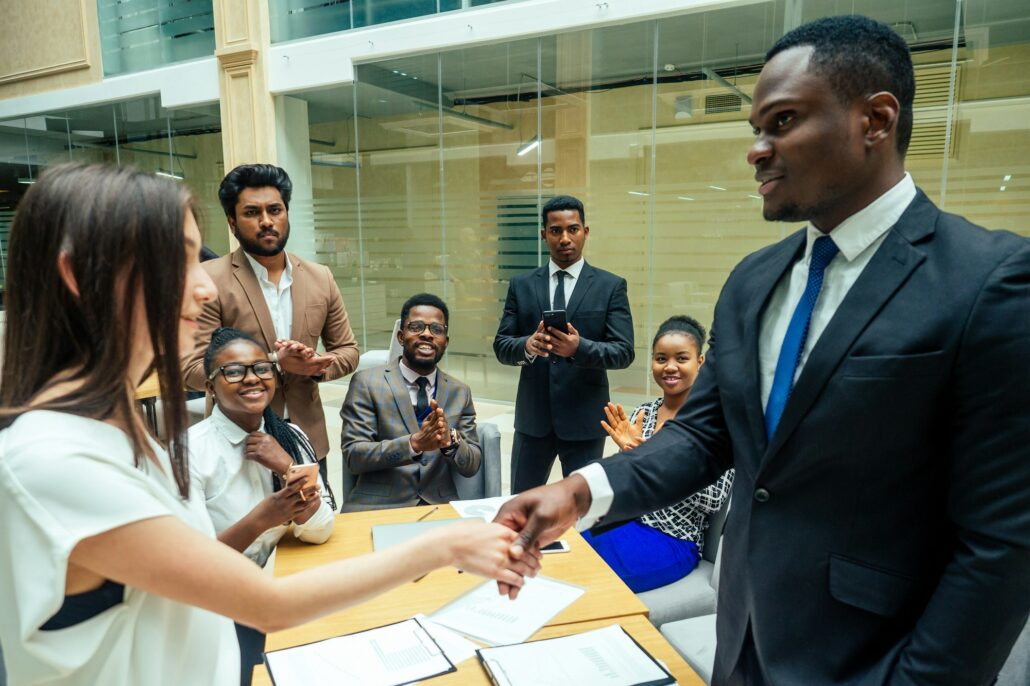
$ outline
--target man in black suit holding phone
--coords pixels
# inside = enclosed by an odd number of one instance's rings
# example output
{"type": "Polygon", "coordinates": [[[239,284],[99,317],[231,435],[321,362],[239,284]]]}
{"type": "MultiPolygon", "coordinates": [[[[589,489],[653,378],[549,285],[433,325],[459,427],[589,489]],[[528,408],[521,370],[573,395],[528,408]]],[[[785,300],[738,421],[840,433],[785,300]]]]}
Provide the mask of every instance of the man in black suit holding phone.
{"type": "Polygon", "coordinates": [[[599,422],[609,397],[606,369],[626,369],[634,360],[633,329],[625,279],[587,264],[581,255],[589,232],[582,203],[572,196],[555,196],[543,206],[541,237],[546,241],[550,254],[549,264],[511,279],[500,325],[493,346],[500,363],[523,366],[517,394],[512,462],[512,493],[516,493],[546,483],[556,455],[560,458],[564,476],[602,456],[605,434],[599,422]]]}

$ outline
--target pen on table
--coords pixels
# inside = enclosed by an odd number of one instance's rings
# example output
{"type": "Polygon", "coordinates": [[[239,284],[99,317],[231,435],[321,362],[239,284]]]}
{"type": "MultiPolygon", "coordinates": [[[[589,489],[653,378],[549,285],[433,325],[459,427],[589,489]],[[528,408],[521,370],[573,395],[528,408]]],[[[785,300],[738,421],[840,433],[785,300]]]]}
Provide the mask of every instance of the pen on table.
{"type": "Polygon", "coordinates": [[[424,514],[415,521],[420,522],[424,520],[428,517],[435,513],[439,508],[438,506],[434,506],[433,508],[424,514]]]}
{"type": "MultiPolygon", "coordinates": [[[[417,519],[416,522],[420,522],[424,520],[428,517],[435,513],[439,508],[438,506],[434,506],[434,507],[417,519]]],[[[427,576],[427,573],[415,579],[412,583],[417,583],[427,576]]]]}

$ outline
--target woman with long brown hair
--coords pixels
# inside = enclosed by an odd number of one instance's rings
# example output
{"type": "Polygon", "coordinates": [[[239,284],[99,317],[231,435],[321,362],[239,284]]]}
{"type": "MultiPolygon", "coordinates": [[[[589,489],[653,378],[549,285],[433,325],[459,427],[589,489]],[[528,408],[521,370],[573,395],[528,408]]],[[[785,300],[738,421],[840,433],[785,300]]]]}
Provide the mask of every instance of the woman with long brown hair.
{"type": "Polygon", "coordinates": [[[322,616],[449,564],[518,586],[539,562],[513,563],[506,553],[516,534],[497,524],[459,523],[381,553],[344,560],[283,578],[270,577],[242,555],[216,540],[202,499],[190,496],[179,350],[190,343],[203,304],[215,296],[214,285],[199,264],[200,237],[188,193],[172,181],[124,167],[67,164],[46,171],[21,201],[11,232],[7,286],[7,326],[0,392],[0,591],[0,636],[10,681],[16,684],[237,684],[240,676],[238,649],[230,618],[268,633],[322,616]],[[168,448],[151,438],[134,407],[133,388],[155,368],[166,407],[164,425],[168,448]]]}

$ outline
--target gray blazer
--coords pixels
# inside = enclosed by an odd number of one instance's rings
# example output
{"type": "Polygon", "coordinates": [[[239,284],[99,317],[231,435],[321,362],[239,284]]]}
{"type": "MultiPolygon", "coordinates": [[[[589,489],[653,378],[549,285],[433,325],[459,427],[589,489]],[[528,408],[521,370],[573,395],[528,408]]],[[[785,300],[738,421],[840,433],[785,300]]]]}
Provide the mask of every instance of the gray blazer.
{"type": "Polygon", "coordinates": [[[420,498],[431,503],[445,503],[458,498],[450,469],[454,469],[464,476],[472,476],[481,468],[482,452],[478,440],[471,392],[468,386],[438,369],[436,400],[447,416],[449,425],[456,428],[463,438],[458,449],[452,456],[445,456],[439,451],[425,452],[417,462],[410,454],[409,436],[419,428],[407,387],[399,368],[399,359],[385,366],[361,371],[353,376],[341,412],[343,426],[341,447],[343,460],[355,478],[355,486],[345,496],[342,511],[394,508],[416,505],[420,498]]]}

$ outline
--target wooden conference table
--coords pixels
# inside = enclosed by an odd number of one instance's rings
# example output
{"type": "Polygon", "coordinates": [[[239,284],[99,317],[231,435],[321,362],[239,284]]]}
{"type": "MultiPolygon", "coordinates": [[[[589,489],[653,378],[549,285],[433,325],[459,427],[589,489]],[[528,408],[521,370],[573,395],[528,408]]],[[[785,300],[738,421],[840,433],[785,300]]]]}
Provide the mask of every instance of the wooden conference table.
{"type": "MultiPolygon", "coordinates": [[[[541,574],[585,587],[586,593],[551,620],[531,640],[577,633],[618,623],[654,656],[662,661],[680,684],[701,686],[703,682],[647,619],[647,608],[610,569],[576,531],[570,529],[562,538],[570,544],[571,552],[545,555],[541,574]]],[[[461,594],[482,583],[484,579],[470,574],[459,574],[453,567],[433,571],[419,582],[405,584],[362,604],[292,629],[270,634],[265,649],[271,651],[373,628],[407,619],[418,613],[429,615],[461,594]]],[[[288,575],[310,567],[372,551],[371,527],[376,524],[414,522],[430,510],[426,506],[342,514],[337,516],[332,537],[323,545],[314,546],[298,542],[292,536],[284,537],[276,552],[275,575],[288,575]]],[[[456,672],[432,679],[432,684],[490,684],[490,679],[475,658],[459,664],[456,672]]],[[[264,666],[257,666],[254,672],[253,686],[269,686],[271,681],[264,666]]],[[[448,505],[443,505],[425,520],[456,518],[458,514],[448,505]]]]}

